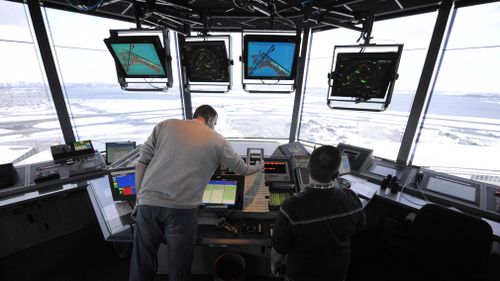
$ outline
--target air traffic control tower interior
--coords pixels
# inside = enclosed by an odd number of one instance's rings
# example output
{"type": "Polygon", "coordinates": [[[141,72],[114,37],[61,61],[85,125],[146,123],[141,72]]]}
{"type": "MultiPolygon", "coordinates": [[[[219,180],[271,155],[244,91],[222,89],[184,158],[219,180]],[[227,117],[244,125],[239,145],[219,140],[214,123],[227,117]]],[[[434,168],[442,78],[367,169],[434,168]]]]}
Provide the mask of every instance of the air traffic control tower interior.
{"type": "MultiPolygon", "coordinates": [[[[236,175],[221,166],[208,183],[199,209],[198,239],[191,268],[191,280],[283,280],[270,273],[271,239],[282,202],[302,192],[309,181],[308,164],[312,150],[322,145],[333,145],[343,154],[337,188],[350,188],[361,200],[367,220],[367,228],[352,238],[351,260],[346,280],[406,280],[424,273],[424,280],[456,280],[466,272],[474,280],[500,280],[500,17],[500,1],[472,0],[171,0],[0,0],[0,247],[0,280],[128,280],[131,248],[135,224],[130,216],[136,199],[135,170],[141,147],[157,123],[166,119],[192,119],[195,108],[208,103],[218,112],[216,131],[225,137],[247,163],[264,160],[264,171],[251,176],[236,175]],[[230,253],[240,257],[237,276],[228,277],[221,258],[230,253]],[[453,210],[454,218],[420,210],[432,204],[453,210]],[[479,230],[481,222],[490,232],[479,230]],[[487,242],[483,251],[476,245],[487,242]]],[[[160,245],[155,280],[168,280],[167,245],[160,245]]]]}

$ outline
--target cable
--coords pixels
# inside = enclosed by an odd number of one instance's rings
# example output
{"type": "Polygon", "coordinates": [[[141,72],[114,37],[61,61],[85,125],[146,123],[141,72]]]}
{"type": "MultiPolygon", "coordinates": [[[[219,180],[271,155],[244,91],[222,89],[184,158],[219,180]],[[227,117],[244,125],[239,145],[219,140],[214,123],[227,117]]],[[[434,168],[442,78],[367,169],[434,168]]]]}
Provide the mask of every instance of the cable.
{"type": "Polygon", "coordinates": [[[274,83],[265,83],[264,80],[261,79],[262,84],[265,85],[276,85],[282,80],[278,80],[274,83]]]}
{"type": "Polygon", "coordinates": [[[404,186],[403,187],[400,192],[401,196],[406,200],[413,204],[420,206],[424,206],[425,204],[423,204],[417,203],[405,196],[404,191],[405,188],[411,185],[415,185],[415,186],[420,192],[422,196],[426,202],[426,204],[429,203],[429,201],[427,197],[425,196],[424,192],[420,189],[419,184],[415,182],[410,182],[412,183],[409,183],[404,186]]]}
{"type": "Polygon", "coordinates": [[[168,85],[164,87],[158,87],[152,84],[153,83],[155,83],[151,80],[152,81],[146,81],[146,78],[144,78],[145,83],[146,83],[152,87],[153,88],[162,90],[166,90],[168,89],[168,85]]]}
{"type": "Polygon", "coordinates": [[[235,7],[248,11],[253,11],[253,10],[249,8],[248,4],[245,5],[241,3],[241,0],[232,0],[233,3],[235,7]],[[240,5],[237,4],[236,1],[240,2],[240,5]]]}
{"type": "Polygon", "coordinates": [[[101,7],[105,0],[101,0],[96,3],[92,6],[88,7],[84,5],[81,4],[77,5],[73,4],[70,0],[66,0],[67,3],[72,7],[80,11],[92,11],[97,9],[101,7]]]}
{"type": "Polygon", "coordinates": [[[429,201],[427,197],[425,195],[423,191],[420,187],[419,183],[416,183],[416,186],[417,188],[420,192],[427,203],[429,203],[429,201]]]}
{"type": "Polygon", "coordinates": [[[414,183],[408,183],[407,185],[403,186],[403,187],[400,192],[402,198],[403,198],[413,204],[419,206],[423,206],[426,204],[422,204],[415,202],[407,197],[406,197],[404,193],[404,189],[414,183]]]}

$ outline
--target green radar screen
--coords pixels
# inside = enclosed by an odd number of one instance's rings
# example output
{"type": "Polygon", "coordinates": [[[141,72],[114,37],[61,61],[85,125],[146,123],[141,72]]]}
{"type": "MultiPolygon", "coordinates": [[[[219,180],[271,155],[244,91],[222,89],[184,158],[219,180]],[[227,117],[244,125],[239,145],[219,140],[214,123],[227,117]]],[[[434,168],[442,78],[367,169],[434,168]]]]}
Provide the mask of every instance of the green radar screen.
{"type": "Polygon", "coordinates": [[[395,74],[395,67],[397,62],[398,54],[391,52],[387,53],[339,53],[336,60],[336,64],[333,79],[332,96],[345,97],[349,97],[365,99],[378,98],[384,98],[390,83],[393,79],[395,74]]]}
{"type": "Polygon", "coordinates": [[[187,77],[190,82],[229,82],[229,70],[228,57],[224,41],[185,41],[182,48],[184,64],[186,68],[186,73],[187,77]]]}

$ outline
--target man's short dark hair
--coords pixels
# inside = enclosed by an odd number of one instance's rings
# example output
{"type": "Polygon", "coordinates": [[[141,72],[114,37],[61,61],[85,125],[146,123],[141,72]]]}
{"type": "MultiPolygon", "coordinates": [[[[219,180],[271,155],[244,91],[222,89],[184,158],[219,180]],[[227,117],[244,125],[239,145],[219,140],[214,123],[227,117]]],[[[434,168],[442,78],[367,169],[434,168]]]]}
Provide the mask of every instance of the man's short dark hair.
{"type": "Polygon", "coordinates": [[[314,150],[311,155],[309,163],[309,171],[311,178],[317,181],[325,183],[330,182],[336,175],[338,171],[341,161],[341,157],[340,153],[337,148],[327,145],[326,146],[322,146],[314,150]]]}
{"type": "Polygon", "coordinates": [[[210,118],[215,118],[217,115],[217,113],[215,109],[209,105],[200,105],[195,111],[193,115],[193,118],[196,118],[200,116],[207,120],[210,118]]]}

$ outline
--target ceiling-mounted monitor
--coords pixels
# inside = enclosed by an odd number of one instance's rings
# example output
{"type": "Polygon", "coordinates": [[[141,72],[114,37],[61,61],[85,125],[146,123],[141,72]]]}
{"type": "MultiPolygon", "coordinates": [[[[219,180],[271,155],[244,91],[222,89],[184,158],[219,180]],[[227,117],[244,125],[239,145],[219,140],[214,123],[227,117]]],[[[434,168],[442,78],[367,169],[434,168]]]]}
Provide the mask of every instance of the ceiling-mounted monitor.
{"type": "Polygon", "coordinates": [[[182,45],[182,56],[183,64],[185,67],[186,73],[186,77],[189,82],[229,82],[230,80],[228,54],[225,41],[185,41],[182,45]]]}
{"type": "Polygon", "coordinates": [[[274,35],[245,35],[243,50],[244,79],[273,80],[294,80],[296,75],[296,70],[298,57],[300,46],[300,36],[287,36],[272,34],[274,35]]]}
{"type": "Polygon", "coordinates": [[[395,83],[398,77],[398,68],[403,49],[403,44],[363,44],[359,45],[338,45],[334,47],[333,61],[331,70],[328,74],[327,106],[333,109],[368,111],[374,111],[379,112],[387,109],[391,101],[395,83]]]}
{"type": "Polygon", "coordinates": [[[118,37],[111,37],[104,40],[117,65],[117,70],[122,77],[129,78],[167,78],[167,73],[165,64],[164,51],[158,36],[122,36],[118,37]]]}
{"type": "Polygon", "coordinates": [[[377,52],[373,53],[339,53],[336,58],[335,69],[332,76],[333,83],[330,94],[331,97],[347,97],[358,98],[364,100],[375,98],[383,99],[387,92],[389,85],[395,78],[397,65],[399,60],[400,54],[396,52],[377,52]]]}

